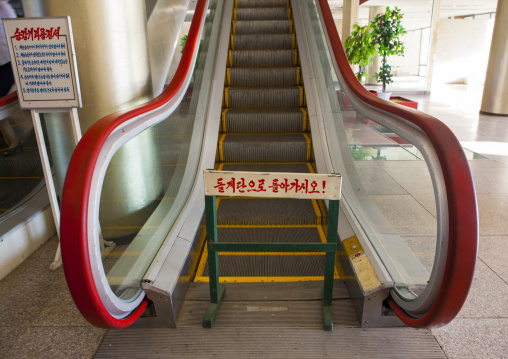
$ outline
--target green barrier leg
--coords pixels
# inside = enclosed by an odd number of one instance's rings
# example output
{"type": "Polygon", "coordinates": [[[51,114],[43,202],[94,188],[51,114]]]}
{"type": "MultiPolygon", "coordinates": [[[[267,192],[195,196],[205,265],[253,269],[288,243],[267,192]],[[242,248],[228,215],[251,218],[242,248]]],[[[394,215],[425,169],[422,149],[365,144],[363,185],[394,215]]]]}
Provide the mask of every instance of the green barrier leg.
{"type": "MultiPolygon", "coordinates": [[[[324,329],[328,331],[333,331],[333,326],[332,309],[333,285],[335,264],[336,252],[336,248],[334,252],[326,252],[325,273],[323,295],[323,311],[324,329]]],[[[339,204],[339,200],[330,200],[329,205],[328,222],[327,239],[327,243],[334,243],[336,246],[337,240],[338,216],[339,204]]]]}

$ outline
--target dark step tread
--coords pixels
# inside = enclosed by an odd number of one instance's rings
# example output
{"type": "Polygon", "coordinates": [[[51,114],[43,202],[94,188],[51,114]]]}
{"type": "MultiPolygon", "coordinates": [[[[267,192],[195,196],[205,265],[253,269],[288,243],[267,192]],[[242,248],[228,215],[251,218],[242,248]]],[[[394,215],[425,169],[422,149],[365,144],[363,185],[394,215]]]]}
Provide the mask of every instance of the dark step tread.
{"type": "Polygon", "coordinates": [[[238,8],[234,9],[233,16],[233,20],[237,21],[238,20],[291,20],[291,10],[287,7],[260,7],[254,8],[253,6],[249,8],[238,8]]]}
{"type": "Polygon", "coordinates": [[[289,199],[257,198],[221,198],[217,213],[217,221],[218,225],[299,225],[316,225],[321,223],[321,218],[313,202],[318,203],[312,200],[289,199]]]}
{"type": "Polygon", "coordinates": [[[265,50],[288,49],[297,49],[296,34],[247,34],[245,35],[231,35],[230,40],[231,50],[265,50]]]}
{"type": "Polygon", "coordinates": [[[260,7],[264,8],[269,7],[288,7],[289,5],[289,1],[287,0],[235,0],[235,3],[234,3],[237,8],[253,8],[260,7]]]}
{"type": "Polygon", "coordinates": [[[303,108],[275,109],[237,109],[225,109],[222,113],[222,118],[223,132],[232,133],[282,133],[303,132],[306,128],[307,116],[307,111],[303,108]]]}
{"type": "Polygon", "coordinates": [[[296,66],[298,62],[298,55],[297,50],[291,49],[281,50],[281,49],[274,50],[229,50],[228,65],[235,68],[242,67],[287,67],[296,66]]]}
{"type": "Polygon", "coordinates": [[[285,163],[258,163],[260,164],[252,163],[223,163],[219,170],[224,171],[238,171],[261,172],[273,172],[302,173],[313,173],[315,172],[309,168],[310,163],[293,163],[289,164],[285,163]]]}
{"type": "Polygon", "coordinates": [[[251,67],[249,68],[227,68],[227,86],[296,86],[301,84],[301,67],[251,67]]]}
{"type": "Polygon", "coordinates": [[[269,21],[261,20],[245,20],[241,21],[232,21],[232,34],[286,34],[294,32],[294,28],[292,20],[267,20],[269,21]]]}
{"type": "Polygon", "coordinates": [[[232,108],[277,108],[300,107],[304,106],[304,88],[301,86],[282,86],[278,87],[225,87],[225,107],[232,108]]]}

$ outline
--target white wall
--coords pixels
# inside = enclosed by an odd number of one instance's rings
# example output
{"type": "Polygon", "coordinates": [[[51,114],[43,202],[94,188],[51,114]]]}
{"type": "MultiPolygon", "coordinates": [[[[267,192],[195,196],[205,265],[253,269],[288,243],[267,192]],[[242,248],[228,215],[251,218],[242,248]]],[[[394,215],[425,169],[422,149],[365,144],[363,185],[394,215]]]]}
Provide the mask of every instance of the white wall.
{"type": "Polygon", "coordinates": [[[486,20],[482,19],[444,19],[439,21],[438,32],[433,75],[432,81],[432,85],[448,83],[482,84],[484,83],[490,48],[493,26],[493,19],[486,20]]]}
{"type": "MultiPolygon", "coordinates": [[[[421,30],[416,31],[409,31],[401,37],[401,41],[404,43],[405,47],[404,57],[400,56],[392,56],[388,57],[388,63],[392,68],[393,74],[397,76],[418,76],[419,72],[420,52],[421,34],[421,30]]],[[[380,70],[376,70],[377,73],[380,70]]]]}

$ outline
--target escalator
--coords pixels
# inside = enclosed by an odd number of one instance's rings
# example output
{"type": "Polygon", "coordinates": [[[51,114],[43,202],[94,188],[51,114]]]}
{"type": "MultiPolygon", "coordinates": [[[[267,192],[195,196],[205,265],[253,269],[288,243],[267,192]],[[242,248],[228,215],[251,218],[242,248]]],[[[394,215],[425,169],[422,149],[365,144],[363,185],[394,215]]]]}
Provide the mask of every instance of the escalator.
{"type": "MultiPolygon", "coordinates": [[[[123,329],[138,320],[146,326],[181,326],[197,320],[208,298],[206,252],[201,253],[205,239],[202,222],[204,204],[202,170],[310,173],[341,173],[344,179],[338,234],[339,242],[334,303],[344,326],[383,327],[406,325],[423,328],[445,325],[457,314],[465,300],[472,279],[478,235],[476,201],[470,173],[462,148],[451,132],[435,118],[373,97],[356,81],[343,52],[327,2],[307,0],[199,1],[178,72],[168,88],[149,104],[101,119],[84,135],[71,160],[62,198],[62,244],[63,262],[70,291],[81,313],[95,326],[123,329]],[[379,199],[366,192],[362,164],[353,158],[353,145],[360,125],[369,130],[362,122],[351,125],[351,111],[344,106],[345,97],[361,119],[373,121],[401,138],[406,150],[419,151],[419,162],[406,168],[424,168],[429,179],[436,222],[425,229],[427,237],[433,237],[432,264],[424,266],[406,237],[419,235],[418,226],[405,232],[391,223],[379,199]],[[109,257],[101,250],[100,193],[108,165],[115,151],[145,129],[153,127],[169,141],[158,164],[172,169],[163,173],[166,191],[144,225],[109,257]],[[189,98],[181,104],[186,92],[189,98]]],[[[325,257],[319,254],[239,253],[221,256],[220,279],[238,288],[231,307],[255,314],[261,323],[276,312],[299,311],[282,304],[292,299],[304,303],[319,302],[325,257]],[[271,313],[258,304],[246,304],[249,296],[270,302],[271,313]]],[[[327,202],[286,199],[258,199],[235,197],[218,199],[219,241],[262,242],[324,242],[327,202]]],[[[225,310],[226,316],[238,324],[238,312],[225,310]]],[[[291,325],[298,326],[302,317],[283,317],[291,325]]]]}
{"type": "MultiPolygon", "coordinates": [[[[286,0],[256,3],[237,1],[234,5],[224,91],[224,106],[221,117],[221,130],[218,143],[218,159],[214,167],[220,171],[315,173],[315,165],[313,161],[312,143],[309,131],[305,95],[292,16],[286,0]]],[[[217,211],[220,242],[246,242],[321,243],[326,241],[324,224],[325,206],[320,200],[242,198],[219,198],[217,211]]],[[[221,257],[219,271],[224,279],[230,282],[249,282],[311,279],[323,280],[324,254],[281,253],[235,253],[221,257]]],[[[207,255],[206,248],[194,281],[208,281],[207,255]]],[[[236,183],[240,192],[246,184],[236,183]]]]}

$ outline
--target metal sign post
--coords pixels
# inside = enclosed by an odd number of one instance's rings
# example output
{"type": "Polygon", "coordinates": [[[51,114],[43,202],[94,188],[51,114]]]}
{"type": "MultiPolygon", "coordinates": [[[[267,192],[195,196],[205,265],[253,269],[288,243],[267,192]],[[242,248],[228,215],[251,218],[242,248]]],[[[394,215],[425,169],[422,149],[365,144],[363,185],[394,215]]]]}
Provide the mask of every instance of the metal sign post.
{"type": "MultiPolygon", "coordinates": [[[[60,237],[60,211],[48,155],[39,114],[51,112],[69,112],[72,124],[73,135],[76,145],[82,137],[76,108],[82,107],[79,83],[70,17],[66,17],[26,18],[7,19],[3,20],[11,58],[11,62],[16,83],[20,107],[24,109],[30,109],[46,184],[58,236],[60,237]]],[[[60,244],[50,269],[55,271],[61,264],[60,244]]]]}

